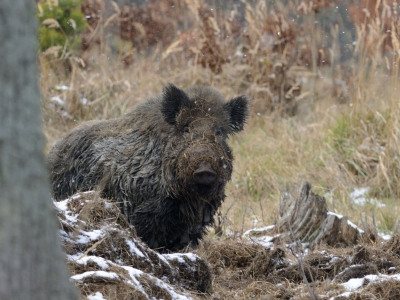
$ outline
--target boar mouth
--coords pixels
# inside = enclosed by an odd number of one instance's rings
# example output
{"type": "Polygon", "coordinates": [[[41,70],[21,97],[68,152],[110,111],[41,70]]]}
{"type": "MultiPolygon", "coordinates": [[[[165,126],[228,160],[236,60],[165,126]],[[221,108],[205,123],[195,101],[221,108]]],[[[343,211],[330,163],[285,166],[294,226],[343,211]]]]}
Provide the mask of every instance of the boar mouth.
{"type": "Polygon", "coordinates": [[[209,185],[197,184],[193,184],[193,186],[192,187],[195,192],[201,196],[206,197],[204,196],[208,196],[212,194],[216,191],[218,186],[216,185],[209,185]]]}

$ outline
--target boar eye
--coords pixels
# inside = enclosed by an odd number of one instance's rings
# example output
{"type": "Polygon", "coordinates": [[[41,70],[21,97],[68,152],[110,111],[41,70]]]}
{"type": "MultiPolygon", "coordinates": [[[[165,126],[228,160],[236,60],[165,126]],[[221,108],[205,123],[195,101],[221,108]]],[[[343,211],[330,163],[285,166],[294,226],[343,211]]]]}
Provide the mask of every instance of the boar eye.
{"type": "Polygon", "coordinates": [[[222,131],[219,129],[218,128],[215,132],[216,135],[218,136],[222,134],[222,131]]]}
{"type": "Polygon", "coordinates": [[[185,128],[184,126],[183,132],[185,133],[189,133],[190,131],[188,126],[186,126],[185,128]]]}

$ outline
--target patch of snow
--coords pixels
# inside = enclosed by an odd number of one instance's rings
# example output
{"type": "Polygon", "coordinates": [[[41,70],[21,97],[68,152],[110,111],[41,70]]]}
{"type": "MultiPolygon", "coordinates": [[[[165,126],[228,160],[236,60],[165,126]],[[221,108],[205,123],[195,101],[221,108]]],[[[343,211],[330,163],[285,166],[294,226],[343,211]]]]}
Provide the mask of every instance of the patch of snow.
{"type": "Polygon", "coordinates": [[[367,279],[369,284],[370,283],[376,281],[382,281],[389,280],[391,279],[400,281],[400,274],[387,275],[379,273],[377,274],[379,275],[372,275],[374,274],[367,275],[362,278],[353,278],[346,282],[339,285],[345,286],[344,287],[349,291],[353,291],[361,287],[364,283],[365,279],[367,279]]]}
{"type": "Polygon", "coordinates": [[[168,292],[173,300],[190,300],[194,299],[188,296],[181,295],[175,292],[175,291],[172,287],[161,280],[157,278],[154,277],[154,283],[162,289],[163,289],[168,292]]]}
{"type": "Polygon", "coordinates": [[[378,233],[378,234],[381,238],[385,240],[389,240],[390,239],[392,235],[390,234],[378,233]]]}
{"type": "Polygon", "coordinates": [[[101,257],[95,256],[83,256],[85,257],[75,259],[75,262],[81,264],[85,265],[90,261],[95,263],[100,267],[103,269],[108,269],[109,267],[108,261],[105,259],[101,257]]]}
{"type": "Polygon", "coordinates": [[[365,188],[356,188],[350,193],[350,197],[353,202],[357,205],[362,206],[368,203],[375,205],[378,207],[385,207],[386,205],[375,198],[368,198],[364,195],[368,193],[370,189],[367,187],[365,188]]]}
{"type": "Polygon", "coordinates": [[[182,253],[184,254],[180,254],[188,258],[190,261],[195,262],[200,258],[195,254],[193,253],[182,253]]]}
{"type": "Polygon", "coordinates": [[[81,198],[83,195],[94,194],[94,191],[85,191],[87,192],[82,192],[78,193],[67,199],[68,200],[75,200],[81,198]]]}
{"type": "Polygon", "coordinates": [[[107,209],[112,209],[113,207],[111,203],[110,205],[110,203],[106,201],[107,202],[104,202],[106,210],[107,209]]]}
{"type": "MultiPolygon", "coordinates": [[[[352,227],[356,229],[360,233],[364,233],[364,231],[349,220],[347,220],[347,224],[352,227]]],[[[343,215],[341,215],[328,211],[327,214],[328,215],[336,216],[338,219],[342,219],[343,217],[343,215]]]]}
{"type": "Polygon", "coordinates": [[[104,234],[105,233],[101,230],[97,230],[87,231],[81,230],[79,235],[76,240],[76,243],[82,244],[86,244],[92,242],[92,241],[96,241],[102,238],[104,234]]]}
{"type": "Polygon", "coordinates": [[[331,215],[336,216],[338,219],[342,219],[343,217],[343,215],[340,215],[329,211],[328,210],[327,215],[331,215]]]}
{"type": "Polygon", "coordinates": [[[165,254],[158,254],[157,252],[157,254],[159,258],[160,259],[164,262],[169,266],[171,266],[169,262],[164,255],[165,254]]]}
{"type": "Polygon", "coordinates": [[[349,220],[347,220],[347,224],[352,227],[358,230],[358,232],[362,234],[363,232],[364,234],[364,231],[349,220]]]}
{"type": "Polygon", "coordinates": [[[68,260],[77,261],[83,254],[84,253],[80,252],[72,255],[67,255],[67,258],[68,260]]]}
{"type": "Polygon", "coordinates": [[[235,52],[235,56],[240,57],[244,57],[245,54],[242,52],[238,50],[235,52]]]}
{"type": "Polygon", "coordinates": [[[73,118],[67,113],[69,112],[63,111],[61,113],[62,117],[67,118],[71,118],[69,119],[73,118]]]}
{"type": "Polygon", "coordinates": [[[132,267],[126,266],[122,266],[123,269],[127,270],[132,282],[127,282],[136,287],[148,298],[148,296],[144,289],[142,285],[138,280],[137,277],[138,277],[142,276],[143,272],[139,270],[132,267]]]}
{"type": "Polygon", "coordinates": [[[126,240],[127,245],[128,245],[131,252],[131,253],[135,253],[137,256],[141,257],[145,257],[145,256],[137,247],[135,243],[130,240],[126,240]]]}
{"type": "MultiPolygon", "coordinates": [[[[192,298],[187,296],[181,295],[175,292],[173,288],[169,285],[162,281],[161,279],[149,275],[147,276],[151,276],[152,279],[155,284],[169,293],[171,297],[171,299],[182,300],[192,300],[192,298]]],[[[126,270],[127,270],[129,274],[132,281],[133,282],[128,282],[128,283],[133,285],[139,289],[142,293],[148,297],[143,287],[139,281],[138,281],[137,277],[143,276],[143,272],[137,269],[127,266],[121,266],[126,270]]]]}
{"type": "Polygon", "coordinates": [[[65,217],[67,221],[73,224],[77,222],[78,220],[77,221],[78,214],[74,214],[68,209],[68,205],[69,199],[57,202],[53,202],[57,209],[61,212],[62,212],[65,217]]]}
{"type": "Polygon", "coordinates": [[[88,300],[107,300],[103,297],[102,293],[98,292],[95,293],[88,296],[87,297],[88,300]]]}
{"type": "Polygon", "coordinates": [[[68,210],[68,199],[66,200],[61,201],[57,202],[54,202],[54,204],[57,208],[58,209],[63,212],[68,210]]]}
{"type": "Polygon", "coordinates": [[[53,96],[55,97],[51,97],[50,101],[51,101],[59,105],[60,106],[64,106],[65,103],[64,102],[59,96],[53,96]]]}
{"type": "Polygon", "coordinates": [[[171,260],[176,260],[180,263],[185,263],[185,261],[181,255],[177,253],[172,253],[174,254],[165,254],[163,255],[166,259],[171,260]]]}
{"type": "Polygon", "coordinates": [[[353,291],[357,289],[363,285],[365,279],[363,278],[353,278],[348,281],[342,284],[348,291],[353,291]]]}
{"type": "Polygon", "coordinates": [[[260,232],[272,230],[275,226],[276,225],[269,225],[269,226],[258,228],[251,229],[246,231],[243,235],[243,237],[245,237],[249,235],[251,233],[256,232],[260,232]]]}
{"type": "Polygon", "coordinates": [[[336,256],[333,256],[329,262],[329,264],[331,264],[338,260],[340,258],[336,256]]]}
{"type": "Polygon", "coordinates": [[[93,276],[111,279],[119,279],[119,277],[115,272],[97,271],[88,271],[81,274],[75,275],[70,277],[71,279],[75,281],[79,281],[85,278],[93,276]]]}
{"type": "Polygon", "coordinates": [[[279,234],[275,236],[267,236],[255,237],[251,237],[251,240],[256,243],[262,245],[264,247],[269,248],[273,248],[274,244],[272,241],[273,241],[273,239],[279,236],[279,234]]]}
{"type": "Polygon", "coordinates": [[[185,264],[186,262],[183,257],[186,257],[193,262],[195,262],[198,260],[198,256],[192,253],[173,253],[171,254],[165,254],[163,255],[166,259],[171,260],[177,260],[178,262],[183,263],[185,264]]]}
{"type": "Polygon", "coordinates": [[[65,85],[57,85],[53,88],[56,90],[69,90],[69,87],[65,85]]]}

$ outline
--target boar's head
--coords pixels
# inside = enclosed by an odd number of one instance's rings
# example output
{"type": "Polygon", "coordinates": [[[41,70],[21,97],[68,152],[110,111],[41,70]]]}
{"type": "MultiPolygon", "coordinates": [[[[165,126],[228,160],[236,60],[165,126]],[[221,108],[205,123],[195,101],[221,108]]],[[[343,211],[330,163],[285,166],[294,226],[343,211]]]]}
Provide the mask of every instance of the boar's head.
{"type": "Polygon", "coordinates": [[[182,195],[186,197],[207,198],[214,197],[223,199],[224,187],[231,177],[233,157],[227,142],[228,136],[242,130],[249,112],[249,101],[244,95],[225,101],[220,93],[210,87],[198,86],[192,87],[184,91],[170,84],[164,91],[161,111],[166,122],[174,128],[170,138],[168,153],[169,158],[165,166],[164,173],[174,196],[182,195]]]}

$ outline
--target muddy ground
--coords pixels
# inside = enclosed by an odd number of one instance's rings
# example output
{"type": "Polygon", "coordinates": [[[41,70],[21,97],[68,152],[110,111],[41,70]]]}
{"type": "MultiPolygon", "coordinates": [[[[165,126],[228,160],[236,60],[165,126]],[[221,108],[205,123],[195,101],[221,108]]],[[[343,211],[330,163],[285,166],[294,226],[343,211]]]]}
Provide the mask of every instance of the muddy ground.
{"type": "Polygon", "coordinates": [[[62,202],[55,202],[60,223],[60,234],[66,250],[68,264],[72,274],[71,279],[79,288],[82,299],[294,299],[400,299],[400,235],[395,235],[388,240],[383,240],[374,229],[368,229],[361,233],[355,245],[330,247],[323,243],[313,245],[296,241],[289,242],[281,238],[283,233],[276,233],[276,226],[271,226],[263,230],[254,230],[241,237],[221,237],[207,238],[196,251],[184,253],[161,254],[148,248],[136,235],[133,227],[129,225],[117,207],[111,202],[101,198],[94,192],[80,193],[62,202]]]}

